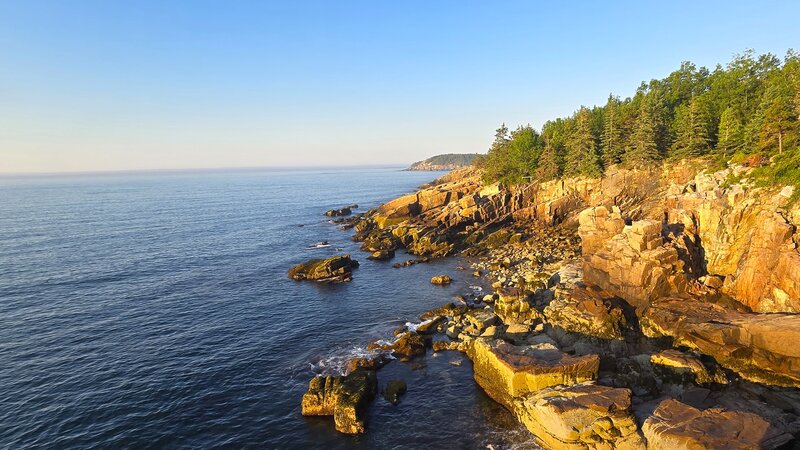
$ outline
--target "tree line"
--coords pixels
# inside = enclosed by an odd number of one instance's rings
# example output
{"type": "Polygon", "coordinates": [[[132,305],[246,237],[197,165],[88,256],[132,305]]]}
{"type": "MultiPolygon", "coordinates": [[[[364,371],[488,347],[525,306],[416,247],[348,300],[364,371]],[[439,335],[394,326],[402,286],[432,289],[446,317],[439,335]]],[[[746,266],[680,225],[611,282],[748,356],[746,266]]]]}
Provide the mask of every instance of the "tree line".
{"type": "Polygon", "coordinates": [[[539,132],[528,124],[511,131],[504,125],[498,128],[488,154],[478,160],[478,165],[484,169],[486,181],[519,182],[525,180],[545,181],[567,176],[600,177],[611,164],[638,167],[656,164],[666,159],[710,156],[722,161],[753,154],[798,160],[800,137],[800,54],[790,50],[782,60],[772,54],[755,55],[751,50],[737,56],[725,66],[719,65],[712,71],[687,61],[666,77],[642,83],[633,96],[623,99],[611,94],[604,106],[582,107],[569,117],[547,121],[539,132]]]}

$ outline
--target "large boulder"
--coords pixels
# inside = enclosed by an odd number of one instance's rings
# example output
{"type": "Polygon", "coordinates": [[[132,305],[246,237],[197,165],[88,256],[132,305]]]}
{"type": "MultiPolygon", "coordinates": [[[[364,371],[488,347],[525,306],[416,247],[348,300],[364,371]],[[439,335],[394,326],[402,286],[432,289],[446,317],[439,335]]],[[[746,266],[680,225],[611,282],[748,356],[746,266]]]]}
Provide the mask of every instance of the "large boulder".
{"type": "Polygon", "coordinates": [[[631,390],[592,384],[582,384],[573,386],[560,386],[541,390],[515,401],[515,412],[519,420],[535,435],[538,442],[544,447],[550,449],[580,450],[589,449],[617,449],[644,450],[645,446],[635,418],[631,411],[631,390]]]}
{"type": "Polygon", "coordinates": [[[421,355],[425,353],[425,339],[417,333],[412,331],[408,331],[401,334],[391,346],[390,349],[394,355],[408,358],[421,355]]]}
{"type": "Polygon", "coordinates": [[[543,311],[548,323],[567,331],[605,339],[622,339],[626,320],[622,307],[613,304],[613,298],[608,293],[584,287],[576,287],[572,289],[556,290],[556,296],[543,311]]]}
{"type": "Polygon", "coordinates": [[[569,385],[597,379],[599,367],[599,359],[598,355],[574,356],[562,352],[551,344],[516,346],[501,340],[478,338],[473,343],[472,347],[468,353],[473,362],[474,378],[489,396],[513,411],[514,399],[545,388],[560,385],[569,385]]]}
{"type": "Polygon", "coordinates": [[[360,265],[347,254],[342,256],[335,256],[325,259],[313,259],[295,266],[288,271],[288,276],[295,280],[309,280],[325,282],[337,282],[350,281],[352,278],[352,270],[360,265]]]}
{"type": "Polygon", "coordinates": [[[660,403],[652,415],[645,420],[642,428],[650,450],[739,449],[773,449],[785,444],[791,440],[792,436],[779,429],[773,427],[765,420],[758,415],[746,412],[724,410],[715,408],[703,411],[671,399],[660,403]]]}
{"type": "Polygon", "coordinates": [[[453,281],[451,277],[445,274],[442,275],[431,277],[431,282],[432,284],[441,285],[447,285],[451,283],[453,281]]]}
{"type": "Polygon", "coordinates": [[[343,433],[350,434],[363,433],[365,429],[364,420],[364,409],[374,397],[377,389],[377,380],[375,372],[370,370],[358,370],[346,376],[321,376],[315,377],[310,381],[308,390],[302,398],[301,411],[304,416],[333,416],[336,430],[343,433]]]}
{"type": "Polygon", "coordinates": [[[534,307],[527,294],[516,288],[501,288],[496,291],[498,297],[493,304],[494,311],[506,324],[523,323],[531,324],[536,320],[541,318],[541,314],[534,307]]]}
{"type": "Polygon", "coordinates": [[[655,302],[645,310],[640,320],[642,331],[649,337],[673,337],[673,345],[687,347],[712,357],[720,364],[735,371],[748,380],[775,385],[800,387],[800,347],[795,343],[800,342],[800,314],[763,314],[742,312],[697,299],[666,298],[655,302]]]}
{"type": "Polygon", "coordinates": [[[369,350],[377,350],[390,351],[394,356],[402,358],[411,358],[415,356],[419,356],[425,354],[426,344],[425,338],[416,332],[410,330],[401,332],[397,337],[393,343],[383,343],[379,342],[370,344],[368,347],[369,350]]]}

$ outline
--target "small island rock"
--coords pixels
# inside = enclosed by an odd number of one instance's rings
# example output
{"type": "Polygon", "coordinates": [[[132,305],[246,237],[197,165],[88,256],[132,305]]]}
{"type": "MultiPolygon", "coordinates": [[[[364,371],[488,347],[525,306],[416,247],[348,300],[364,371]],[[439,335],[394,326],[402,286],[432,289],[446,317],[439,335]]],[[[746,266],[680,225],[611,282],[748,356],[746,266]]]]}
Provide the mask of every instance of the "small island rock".
{"type": "Polygon", "coordinates": [[[352,269],[356,268],[360,265],[347,254],[342,256],[335,256],[325,259],[313,259],[295,266],[288,271],[288,276],[295,280],[310,280],[326,282],[336,282],[351,281],[352,277],[352,269]]]}

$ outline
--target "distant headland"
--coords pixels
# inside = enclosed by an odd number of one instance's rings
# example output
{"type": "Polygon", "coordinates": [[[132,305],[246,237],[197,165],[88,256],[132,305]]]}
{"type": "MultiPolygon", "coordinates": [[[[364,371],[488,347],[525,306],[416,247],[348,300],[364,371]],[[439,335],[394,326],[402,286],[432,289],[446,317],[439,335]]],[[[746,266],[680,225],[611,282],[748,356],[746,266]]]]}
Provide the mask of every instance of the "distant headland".
{"type": "Polygon", "coordinates": [[[413,171],[448,171],[471,165],[480,154],[475,153],[471,153],[469,154],[443,154],[434,156],[414,163],[405,170],[413,171]]]}

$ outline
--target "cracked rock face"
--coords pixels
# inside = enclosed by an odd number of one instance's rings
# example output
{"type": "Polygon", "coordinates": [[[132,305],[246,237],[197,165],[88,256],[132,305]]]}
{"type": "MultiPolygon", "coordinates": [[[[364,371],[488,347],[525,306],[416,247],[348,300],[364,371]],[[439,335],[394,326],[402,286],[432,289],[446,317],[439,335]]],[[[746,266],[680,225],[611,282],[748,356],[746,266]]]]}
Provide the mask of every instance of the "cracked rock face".
{"type": "Polygon", "coordinates": [[[790,314],[761,314],[740,312],[695,299],[666,298],[653,303],[644,313],[640,320],[642,331],[649,337],[671,336],[674,340],[674,344],[689,347],[712,357],[720,364],[735,371],[748,380],[775,385],[800,387],[800,340],[800,315],[790,314]]]}
{"type": "Polygon", "coordinates": [[[643,309],[651,302],[659,298],[670,295],[679,295],[688,292],[688,279],[680,246],[672,242],[667,243],[662,235],[662,223],[652,220],[642,220],[623,227],[617,234],[611,234],[618,230],[622,219],[618,210],[610,211],[605,207],[589,208],[581,214],[579,233],[584,243],[583,266],[584,280],[587,284],[597,286],[621,297],[638,309],[643,309]]]}
{"type": "Polygon", "coordinates": [[[630,409],[631,403],[631,390],[591,384],[583,384],[568,387],[562,386],[544,389],[517,400],[515,404],[515,412],[518,418],[537,438],[540,443],[547,448],[560,449],[646,449],[635,418],[630,409]]]}
{"type": "Polygon", "coordinates": [[[696,235],[703,248],[708,272],[726,278],[721,290],[758,312],[800,312],[800,253],[797,248],[800,205],[794,205],[793,209],[787,211],[789,194],[783,191],[777,193],[767,189],[745,189],[738,185],[723,189],[723,180],[727,175],[726,171],[713,174],[700,174],[694,179],[698,191],[666,197],[665,209],[669,223],[679,223],[685,226],[685,232],[696,235]]]}
{"type": "Polygon", "coordinates": [[[779,429],[773,427],[762,418],[752,413],[726,410],[717,408],[708,409],[703,411],[684,404],[676,400],[669,399],[660,403],[652,415],[644,423],[642,429],[648,443],[648,449],[659,450],[704,449],[774,449],[790,441],[792,436],[779,429]]]}

